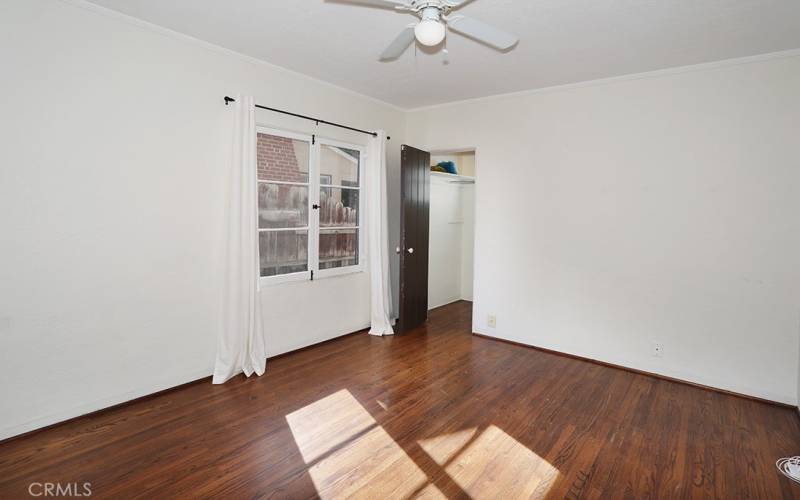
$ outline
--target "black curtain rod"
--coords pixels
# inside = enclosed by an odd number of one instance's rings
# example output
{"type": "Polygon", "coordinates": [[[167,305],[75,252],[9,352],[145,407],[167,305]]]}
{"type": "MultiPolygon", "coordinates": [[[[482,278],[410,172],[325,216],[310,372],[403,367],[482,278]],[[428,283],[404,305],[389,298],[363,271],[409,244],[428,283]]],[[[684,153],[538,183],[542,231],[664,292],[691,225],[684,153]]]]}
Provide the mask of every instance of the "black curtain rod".
{"type": "MultiPolygon", "coordinates": [[[[288,115],[307,120],[316,122],[317,125],[324,124],[341,128],[377,137],[377,133],[364,130],[316,118],[291,112],[287,111],[255,104],[256,108],[262,109],[274,112],[288,115]]],[[[235,99],[228,96],[224,96],[226,107],[231,102],[235,102],[235,99]]],[[[387,140],[391,139],[387,136],[387,140]]]]}

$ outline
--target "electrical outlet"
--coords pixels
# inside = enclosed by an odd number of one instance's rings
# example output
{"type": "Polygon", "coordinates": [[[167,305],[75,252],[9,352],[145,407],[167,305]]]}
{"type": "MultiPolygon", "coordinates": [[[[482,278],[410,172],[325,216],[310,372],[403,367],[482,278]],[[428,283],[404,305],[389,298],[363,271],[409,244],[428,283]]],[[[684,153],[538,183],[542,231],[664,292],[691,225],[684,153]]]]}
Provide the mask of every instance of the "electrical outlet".
{"type": "Polygon", "coordinates": [[[492,328],[496,328],[496,315],[492,314],[490,314],[487,319],[487,323],[488,327],[492,328]]]}
{"type": "Polygon", "coordinates": [[[654,341],[652,345],[652,356],[661,358],[664,354],[663,349],[663,344],[659,342],[654,341]]]}

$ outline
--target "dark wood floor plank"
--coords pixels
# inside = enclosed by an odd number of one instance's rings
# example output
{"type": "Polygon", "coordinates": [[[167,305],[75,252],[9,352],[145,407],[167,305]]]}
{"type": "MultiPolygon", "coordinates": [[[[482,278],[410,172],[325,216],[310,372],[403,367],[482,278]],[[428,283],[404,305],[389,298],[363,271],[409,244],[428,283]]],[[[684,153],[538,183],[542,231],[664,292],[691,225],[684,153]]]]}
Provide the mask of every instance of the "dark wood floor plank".
{"type": "Polygon", "coordinates": [[[332,498],[351,495],[372,498],[800,498],[800,488],[775,472],[774,460],[800,450],[800,420],[793,410],[470,335],[471,305],[462,301],[432,311],[428,323],[404,336],[377,338],[360,333],[269,361],[266,376],[248,379],[240,377],[223,386],[195,384],[0,444],[0,498],[25,498],[30,482],[91,482],[95,498],[332,498]]]}

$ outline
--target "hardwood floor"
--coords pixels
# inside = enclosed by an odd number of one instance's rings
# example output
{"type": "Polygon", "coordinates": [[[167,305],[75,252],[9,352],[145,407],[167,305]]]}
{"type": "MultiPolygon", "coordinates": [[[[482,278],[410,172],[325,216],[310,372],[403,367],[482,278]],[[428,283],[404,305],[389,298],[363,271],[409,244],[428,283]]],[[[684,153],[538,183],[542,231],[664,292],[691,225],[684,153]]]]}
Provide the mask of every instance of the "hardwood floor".
{"type": "Polygon", "coordinates": [[[27,498],[29,483],[90,483],[93,498],[223,497],[228,498],[396,497],[471,498],[800,498],[800,488],[776,472],[774,461],[800,452],[800,421],[796,411],[470,335],[471,304],[457,303],[432,311],[428,325],[403,336],[383,338],[355,335],[270,361],[264,378],[237,379],[223,386],[200,383],[0,444],[0,499],[27,498]]]}

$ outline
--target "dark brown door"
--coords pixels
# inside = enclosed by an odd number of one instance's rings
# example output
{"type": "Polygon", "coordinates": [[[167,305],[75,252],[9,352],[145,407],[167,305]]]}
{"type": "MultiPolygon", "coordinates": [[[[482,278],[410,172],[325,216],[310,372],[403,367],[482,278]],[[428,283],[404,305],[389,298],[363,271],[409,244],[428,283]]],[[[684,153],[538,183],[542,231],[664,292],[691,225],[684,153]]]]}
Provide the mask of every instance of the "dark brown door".
{"type": "Polygon", "coordinates": [[[400,268],[400,291],[399,332],[403,333],[422,324],[427,320],[428,304],[428,273],[429,227],[430,161],[430,154],[403,144],[401,164],[401,211],[400,268]]]}

